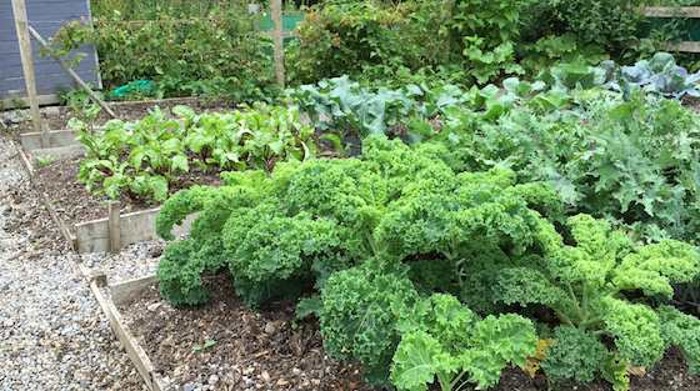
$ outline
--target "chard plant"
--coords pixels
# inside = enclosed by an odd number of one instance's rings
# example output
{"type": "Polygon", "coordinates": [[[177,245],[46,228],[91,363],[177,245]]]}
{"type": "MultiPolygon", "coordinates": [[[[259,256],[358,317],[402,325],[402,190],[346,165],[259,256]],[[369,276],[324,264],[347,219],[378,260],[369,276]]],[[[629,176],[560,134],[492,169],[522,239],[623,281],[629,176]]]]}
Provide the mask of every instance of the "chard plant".
{"type": "Polygon", "coordinates": [[[206,174],[214,174],[224,171],[255,169],[272,170],[279,160],[304,160],[316,154],[312,127],[302,124],[298,109],[260,104],[247,109],[224,113],[212,113],[196,114],[192,109],[182,106],[174,107],[172,117],[156,108],[141,120],[132,123],[116,120],[108,122],[102,131],[91,131],[85,128],[79,128],[78,140],[86,147],[86,158],[81,162],[78,178],[91,192],[115,199],[125,195],[149,202],[164,202],[179,178],[193,171],[206,174]]]}

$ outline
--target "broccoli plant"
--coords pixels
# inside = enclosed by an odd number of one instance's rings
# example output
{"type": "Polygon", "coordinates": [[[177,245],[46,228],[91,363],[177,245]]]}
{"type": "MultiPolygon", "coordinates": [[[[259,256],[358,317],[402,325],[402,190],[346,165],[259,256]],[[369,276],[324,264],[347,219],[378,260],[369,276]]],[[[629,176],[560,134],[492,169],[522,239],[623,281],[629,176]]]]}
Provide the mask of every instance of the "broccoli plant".
{"type": "MultiPolygon", "coordinates": [[[[577,328],[578,332],[559,330],[556,334],[561,339],[561,345],[555,345],[552,356],[543,364],[546,372],[562,377],[580,380],[591,380],[593,362],[587,362],[583,365],[571,366],[574,353],[565,349],[582,349],[600,357],[600,345],[593,342],[591,335],[610,338],[614,343],[608,362],[618,361],[623,366],[649,367],[659,361],[668,345],[679,342],[665,340],[659,313],[651,304],[654,300],[670,299],[674,293],[672,284],[690,281],[700,272],[700,257],[693,246],[679,241],[669,240],[637,247],[622,232],[613,230],[607,222],[583,214],[568,219],[569,235],[565,238],[555,230],[552,224],[539,220],[540,227],[536,237],[543,255],[519,259],[502,259],[480,275],[482,287],[494,301],[507,304],[540,305],[550,308],[563,325],[577,328]],[[571,341],[585,341],[583,345],[571,341]],[[567,363],[567,368],[557,367],[567,363]]],[[[605,378],[614,380],[616,389],[625,389],[625,379],[609,371],[615,364],[599,369],[605,378]]],[[[470,295],[474,288],[465,286],[465,295],[470,295]]]]}

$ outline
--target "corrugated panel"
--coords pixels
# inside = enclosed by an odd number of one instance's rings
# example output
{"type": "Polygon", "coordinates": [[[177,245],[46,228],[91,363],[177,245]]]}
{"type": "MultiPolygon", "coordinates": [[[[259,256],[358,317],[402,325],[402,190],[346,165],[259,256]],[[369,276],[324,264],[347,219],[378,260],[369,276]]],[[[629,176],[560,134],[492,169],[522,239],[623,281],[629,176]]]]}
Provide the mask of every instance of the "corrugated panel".
{"type": "MultiPolygon", "coordinates": [[[[17,96],[17,90],[21,96],[25,95],[24,81],[14,23],[14,18],[10,1],[2,0],[0,4],[0,100],[17,96]]],[[[30,24],[46,39],[50,38],[66,22],[77,19],[90,20],[88,0],[25,0],[30,24]]],[[[32,40],[35,69],[35,76],[37,83],[37,94],[42,95],[51,95],[75,86],[72,80],[52,58],[41,56],[38,43],[32,40]]],[[[93,47],[85,47],[78,50],[87,54],[75,70],[87,83],[101,87],[101,83],[97,69],[97,56],[93,47]]]]}

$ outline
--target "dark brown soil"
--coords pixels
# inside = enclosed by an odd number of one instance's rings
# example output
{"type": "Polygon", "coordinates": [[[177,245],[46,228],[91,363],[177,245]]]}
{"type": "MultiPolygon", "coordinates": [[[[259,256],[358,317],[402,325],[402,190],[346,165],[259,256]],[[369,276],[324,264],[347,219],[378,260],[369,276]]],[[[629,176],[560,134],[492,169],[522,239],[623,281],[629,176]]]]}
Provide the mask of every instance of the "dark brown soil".
{"type": "MultiPolygon", "coordinates": [[[[91,220],[107,217],[107,198],[92,195],[87,190],[77,179],[78,169],[81,157],[67,160],[57,160],[45,166],[36,168],[36,185],[38,190],[47,194],[56,212],[61,216],[63,220],[74,224],[91,220]]],[[[142,203],[133,202],[123,197],[122,202],[122,213],[126,213],[146,209],[150,206],[142,203]]]]}
{"type": "MultiPolygon", "coordinates": [[[[700,377],[689,375],[681,354],[676,350],[671,350],[666,355],[663,360],[642,377],[631,376],[631,391],[700,391],[700,377]]],[[[583,391],[612,391],[612,386],[602,381],[598,381],[587,385],[573,384],[548,384],[544,376],[538,375],[534,379],[530,378],[522,371],[515,369],[511,369],[503,374],[499,386],[492,391],[568,391],[572,390],[583,391]]]]}
{"type": "Polygon", "coordinates": [[[155,287],[147,291],[142,297],[120,309],[134,334],[144,343],[144,348],[158,371],[186,388],[200,389],[199,385],[211,383],[210,378],[215,375],[218,379],[211,389],[222,390],[268,389],[277,390],[347,390],[368,391],[373,389],[362,382],[362,375],[356,366],[337,363],[325,355],[317,325],[310,322],[294,322],[293,304],[288,303],[278,304],[271,308],[258,312],[247,309],[235,295],[229,279],[225,277],[218,277],[207,283],[213,293],[211,303],[200,309],[174,309],[161,299],[155,287]],[[212,346],[204,347],[207,340],[215,341],[212,346]]]}
{"type": "MultiPolygon", "coordinates": [[[[334,390],[376,390],[363,382],[361,372],[356,366],[334,362],[324,354],[317,324],[310,322],[294,323],[293,318],[293,307],[290,303],[278,304],[259,313],[246,308],[235,295],[228,278],[216,277],[208,282],[212,295],[211,303],[204,307],[193,309],[175,309],[161,299],[156,287],[152,287],[136,300],[120,308],[131,329],[142,342],[147,353],[160,373],[174,380],[180,385],[205,385],[213,374],[220,380],[213,389],[334,390]],[[202,348],[207,340],[217,341],[209,348],[202,348]]],[[[690,376],[679,352],[672,349],[659,364],[644,376],[632,378],[631,391],[700,391],[700,377],[690,376]]],[[[550,385],[542,375],[531,378],[517,368],[506,370],[494,391],[612,391],[611,386],[602,381],[586,385],[550,385]]],[[[471,387],[463,391],[474,391],[471,387]]]]}
{"type": "MultiPolygon", "coordinates": [[[[36,185],[38,190],[47,194],[54,208],[64,221],[75,224],[101,218],[107,217],[107,198],[93,195],[87,191],[84,185],[79,182],[77,178],[81,158],[74,158],[65,160],[57,160],[45,166],[36,168],[36,185]]],[[[221,183],[217,173],[204,173],[193,171],[186,175],[179,177],[176,183],[171,186],[171,192],[175,192],[181,189],[189,187],[195,184],[210,185],[217,185],[221,183]]],[[[121,213],[128,213],[143,210],[157,206],[131,197],[127,194],[123,194],[120,200],[122,206],[121,213]]]]}
{"type": "Polygon", "coordinates": [[[700,112],[700,98],[698,98],[686,96],[682,100],[683,105],[695,111],[696,112],[700,112]]]}

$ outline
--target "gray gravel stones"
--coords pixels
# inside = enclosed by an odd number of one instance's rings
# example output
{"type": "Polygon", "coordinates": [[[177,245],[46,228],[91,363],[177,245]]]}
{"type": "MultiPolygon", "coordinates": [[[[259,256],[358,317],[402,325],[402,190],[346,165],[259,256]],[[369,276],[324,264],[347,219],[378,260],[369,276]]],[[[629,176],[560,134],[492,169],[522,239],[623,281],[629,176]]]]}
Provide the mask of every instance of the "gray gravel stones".
{"type": "Polygon", "coordinates": [[[76,266],[78,256],[68,251],[55,233],[55,229],[32,191],[13,144],[0,136],[0,391],[19,390],[144,390],[141,380],[126,355],[118,346],[104,317],[76,266]]]}
{"type": "Polygon", "coordinates": [[[163,241],[153,240],[155,241],[142,242],[133,244],[121,250],[120,254],[104,253],[99,253],[83,254],[82,259],[86,266],[94,270],[99,270],[105,273],[110,284],[121,282],[127,280],[143,277],[154,274],[156,270],[159,258],[165,245],[163,241]]]}

